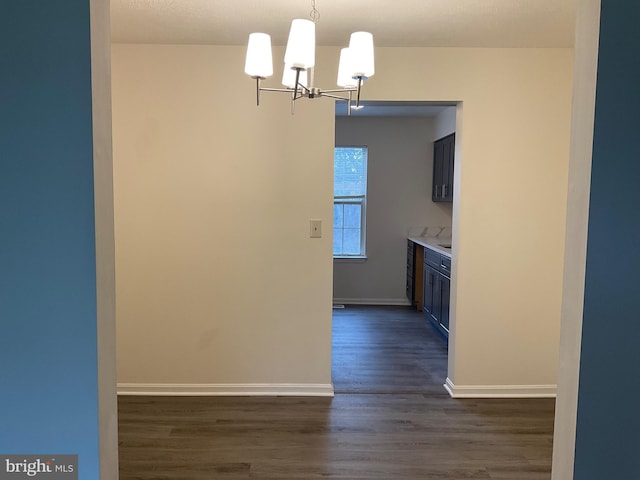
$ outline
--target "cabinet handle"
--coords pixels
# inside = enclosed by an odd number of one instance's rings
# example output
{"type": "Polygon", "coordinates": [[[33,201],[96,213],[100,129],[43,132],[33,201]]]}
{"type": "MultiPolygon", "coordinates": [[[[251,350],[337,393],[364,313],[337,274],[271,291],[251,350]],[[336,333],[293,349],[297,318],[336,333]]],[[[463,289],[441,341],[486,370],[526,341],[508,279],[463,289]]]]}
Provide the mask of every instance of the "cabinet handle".
{"type": "Polygon", "coordinates": [[[444,183],[442,186],[442,198],[445,198],[446,196],[446,186],[444,183]]]}
{"type": "Polygon", "coordinates": [[[436,184],[435,187],[435,198],[438,198],[439,194],[438,196],[438,189],[439,185],[436,184]]]}

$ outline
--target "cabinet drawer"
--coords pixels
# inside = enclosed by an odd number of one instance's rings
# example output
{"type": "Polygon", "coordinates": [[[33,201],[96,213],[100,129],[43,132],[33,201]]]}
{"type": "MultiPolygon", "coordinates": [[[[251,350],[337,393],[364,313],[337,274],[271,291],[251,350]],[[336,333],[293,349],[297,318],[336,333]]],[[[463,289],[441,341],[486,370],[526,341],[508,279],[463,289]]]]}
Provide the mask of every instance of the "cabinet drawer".
{"type": "Polygon", "coordinates": [[[441,264],[441,254],[432,250],[428,248],[424,248],[424,263],[434,268],[439,269],[441,264]]]}
{"type": "Polygon", "coordinates": [[[451,259],[448,257],[425,247],[424,254],[424,261],[425,265],[428,265],[438,271],[438,272],[450,277],[451,273],[451,259]]]}
{"type": "Polygon", "coordinates": [[[450,277],[451,273],[451,259],[442,255],[441,257],[440,268],[439,266],[440,271],[448,277],[450,277]]]}

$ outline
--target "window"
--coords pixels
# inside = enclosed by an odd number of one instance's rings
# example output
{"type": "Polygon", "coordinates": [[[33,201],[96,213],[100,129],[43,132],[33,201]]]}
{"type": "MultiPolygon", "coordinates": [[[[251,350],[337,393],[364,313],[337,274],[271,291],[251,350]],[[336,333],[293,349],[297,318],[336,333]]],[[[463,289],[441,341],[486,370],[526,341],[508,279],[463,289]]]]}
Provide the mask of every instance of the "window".
{"type": "Polygon", "coordinates": [[[333,253],[334,257],[365,257],[365,220],[367,165],[367,147],[336,147],[334,153],[334,212],[333,253]]]}

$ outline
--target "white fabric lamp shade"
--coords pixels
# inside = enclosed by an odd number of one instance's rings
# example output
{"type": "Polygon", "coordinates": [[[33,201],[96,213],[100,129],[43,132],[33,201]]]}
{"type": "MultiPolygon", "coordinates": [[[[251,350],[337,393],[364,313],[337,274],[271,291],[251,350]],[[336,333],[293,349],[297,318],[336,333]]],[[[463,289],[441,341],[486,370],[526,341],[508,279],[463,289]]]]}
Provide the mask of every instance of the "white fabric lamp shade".
{"type": "Polygon", "coordinates": [[[374,54],[373,37],[371,33],[367,32],[355,32],[351,34],[349,48],[352,61],[354,76],[372,77],[375,72],[374,61],[374,54]]]}
{"type": "Polygon", "coordinates": [[[352,77],[354,77],[353,63],[350,49],[348,48],[341,49],[338,71],[337,85],[343,88],[353,88],[357,87],[358,81],[352,77]]]}
{"type": "Polygon", "coordinates": [[[305,69],[312,68],[315,64],[315,25],[311,20],[295,19],[292,22],[285,53],[284,61],[285,65],[290,65],[293,67],[305,69]]]}
{"type": "MultiPolygon", "coordinates": [[[[282,83],[285,87],[290,88],[295,88],[296,80],[296,70],[289,65],[285,65],[283,72],[282,83]]],[[[299,78],[299,83],[306,87],[307,87],[308,75],[307,71],[301,71],[299,78]]]]}
{"type": "Polygon", "coordinates": [[[264,33],[252,33],[249,37],[245,67],[245,73],[252,77],[266,78],[273,75],[273,66],[272,59],[271,40],[269,35],[264,33]]]}

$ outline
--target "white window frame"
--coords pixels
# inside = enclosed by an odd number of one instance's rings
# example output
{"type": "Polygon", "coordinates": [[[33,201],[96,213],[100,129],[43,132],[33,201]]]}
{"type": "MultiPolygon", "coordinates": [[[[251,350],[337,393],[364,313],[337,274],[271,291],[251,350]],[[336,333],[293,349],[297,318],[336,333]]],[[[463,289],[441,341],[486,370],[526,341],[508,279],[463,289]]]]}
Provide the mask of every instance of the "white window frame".
{"type": "MultiPolygon", "coordinates": [[[[341,148],[356,148],[366,150],[366,161],[364,166],[365,186],[365,195],[338,196],[334,195],[334,205],[358,204],[361,206],[360,243],[360,254],[333,254],[334,260],[345,261],[363,261],[367,259],[366,252],[366,192],[368,184],[368,147],[361,145],[342,145],[335,147],[334,151],[341,148]]],[[[344,228],[341,230],[344,232],[344,228]]]]}

